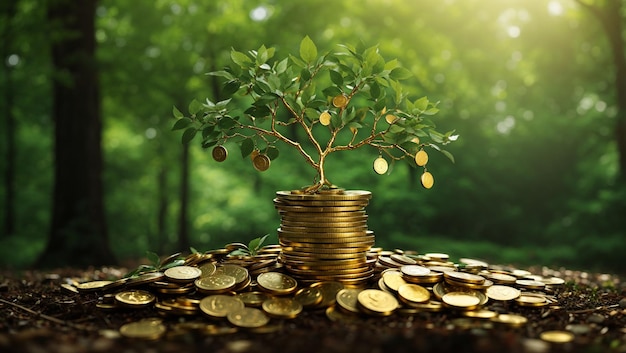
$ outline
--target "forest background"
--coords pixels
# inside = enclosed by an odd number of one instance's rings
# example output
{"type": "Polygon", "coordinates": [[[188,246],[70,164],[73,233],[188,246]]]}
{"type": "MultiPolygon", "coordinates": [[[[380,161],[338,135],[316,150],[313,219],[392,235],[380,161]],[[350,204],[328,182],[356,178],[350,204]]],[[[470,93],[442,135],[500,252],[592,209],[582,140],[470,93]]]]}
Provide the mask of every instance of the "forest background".
{"type": "MultiPolygon", "coordinates": [[[[333,182],[345,188],[370,190],[374,195],[367,209],[369,228],[376,233],[376,246],[448,253],[454,258],[473,257],[493,262],[623,272],[626,225],[626,122],[622,30],[626,8],[621,0],[448,0],[442,1],[374,0],[345,1],[297,0],[156,0],[152,1],[86,0],[87,9],[63,0],[17,0],[0,5],[1,106],[0,267],[23,268],[28,266],[96,264],[92,254],[111,249],[109,260],[140,259],[148,250],[164,255],[178,251],[207,250],[269,234],[268,243],[277,243],[278,216],[271,201],[276,191],[299,188],[312,183],[313,174],[295,153],[283,152],[268,171],[259,174],[232,144],[228,160],[218,164],[198,144],[182,145],[180,133],[171,131],[173,105],[185,109],[191,100],[220,99],[221,81],[204,73],[220,69],[228,63],[231,47],[243,52],[263,45],[276,48],[278,58],[297,53],[300,40],[308,34],[322,51],[337,49],[338,44],[377,46],[385,59],[395,58],[415,75],[406,82],[414,98],[424,96],[441,103],[434,119],[441,131],[455,129],[461,138],[447,149],[455,156],[455,163],[433,152],[428,167],[435,177],[435,186],[428,191],[419,186],[419,173],[408,165],[396,164],[389,175],[376,175],[371,168],[377,153],[374,149],[334,154],[327,167],[333,182]],[[97,87],[94,103],[79,94],[73,97],[76,107],[86,101],[101,120],[101,129],[80,125],[93,110],[66,112],[69,125],[60,125],[58,87],[75,87],[72,74],[60,69],[59,61],[65,54],[58,44],[81,35],[94,39],[94,59],[88,67],[97,87]],[[99,230],[58,222],[56,210],[71,202],[72,185],[59,188],[55,173],[61,161],[77,181],[91,176],[101,187],[102,225],[99,230]],[[94,141],[103,158],[101,166],[89,167],[92,160],[88,154],[63,159],[62,146],[75,139],[94,141]],[[94,20],[91,31],[69,30],[65,21],[72,16],[94,20]],[[56,250],[61,256],[45,257],[56,250]]],[[[98,208],[76,202],[73,207],[98,212],[98,208]]],[[[79,217],[68,223],[89,222],[79,217]]]]}

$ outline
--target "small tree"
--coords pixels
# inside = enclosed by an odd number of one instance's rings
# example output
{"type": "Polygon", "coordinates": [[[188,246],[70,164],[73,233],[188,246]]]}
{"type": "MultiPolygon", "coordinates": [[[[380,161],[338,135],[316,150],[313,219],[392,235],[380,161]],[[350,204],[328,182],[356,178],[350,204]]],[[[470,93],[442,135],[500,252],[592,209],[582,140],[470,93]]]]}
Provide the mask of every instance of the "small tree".
{"type": "Polygon", "coordinates": [[[265,171],[273,160],[279,156],[279,141],[294,148],[317,173],[314,183],[303,191],[310,193],[331,185],[325,170],[325,159],[333,152],[353,150],[366,146],[375,148],[379,155],[374,162],[374,170],[381,175],[388,171],[388,161],[410,160],[424,169],[421,179],[423,187],[430,188],[433,184],[433,177],[427,170],[428,155],[424,148],[432,148],[441,152],[453,161],[453,155],[440,147],[458,139],[453,131],[442,133],[436,131],[434,123],[427,118],[438,112],[437,103],[430,102],[426,96],[410,101],[399,80],[410,78],[412,74],[395,60],[385,61],[375,46],[362,50],[349,46],[341,46],[341,50],[320,55],[313,41],[307,36],[301,41],[299,57],[291,55],[281,60],[273,60],[275,49],[263,46],[246,54],[233,49],[230,55],[233,65],[209,74],[225,78],[224,94],[228,99],[214,103],[208,99],[202,104],[195,100],[190,103],[188,117],[174,106],[174,116],[178,119],[173,126],[173,130],[184,129],[182,140],[186,144],[200,133],[203,148],[213,148],[213,156],[218,162],[226,159],[228,150],[223,146],[226,141],[235,141],[240,147],[243,158],[251,156],[255,169],[265,171]],[[304,133],[304,139],[288,135],[288,131],[294,127],[304,133]]]}

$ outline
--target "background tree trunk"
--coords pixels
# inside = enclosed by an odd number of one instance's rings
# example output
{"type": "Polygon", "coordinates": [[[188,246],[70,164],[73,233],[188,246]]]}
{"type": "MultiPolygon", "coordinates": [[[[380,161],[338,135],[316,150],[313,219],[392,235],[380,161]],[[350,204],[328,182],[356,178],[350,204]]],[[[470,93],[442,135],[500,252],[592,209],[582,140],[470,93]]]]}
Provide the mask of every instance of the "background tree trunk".
{"type": "Polygon", "coordinates": [[[52,58],[55,75],[53,82],[53,117],[55,128],[54,138],[55,144],[54,150],[55,162],[52,218],[47,246],[37,262],[39,267],[71,265],[77,266],[110,264],[114,262],[114,257],[108,243],[107,230],[104,214],[102,183],[103,161],[101,143],[102,128],[99,86],[95,61],[95,46],[94,29],[96,0],[84,0],[78,1],[59,0],[48,2],[48,19],[53,28],[52,58]]]}
{"type": "Polygon", "coordinates": [[[181,171],[180,194],[179,230],[178,233],[178,243],[179,251],[184,251],[190,248],[190,242],[188,222],[189,189],[190,188],[189,171],[190,167],[189,156],[189,144],[187,143],[183,145],[181,164],[181,171]]]}
{"type": "Polygon", "coordinates": [[[622,0],[609,0],[602,7],[588,4],[582,0],[576,0],[579,4],[593,14],[600,22],[607,36],[612,52],[612,56],[615,72],[615,79],[614,83],[617,108],[617,112],[615,126],[615,136],[618,153],[619,179],[626,180],[626,56],[624,49],[622,7],[622,0]]]}
{"type": "Polygon", "coordinates": [[[3,4],[1,8],[0,18],[5,21],[4,32],[1,37],[3,45],[0,56],[4,61],[3,66],[4,80],[3,84],[4,96],[4,104],[3,115],[5,118],[5,141],[6,147],[5,154],[4,187],[5,191],[4,200],[4,223],[2,237],[8,237],[15,232],[15,180],[16,168],[15,164],[17,150],[15,137],[16,127],[16,120],[13,111],[14,105],[15,89],[12,76],[12,64],[8,62],[8,58],[11,54],[14,33],[12,20],[16,12],[17,1],[10,1],[3,4]]]}

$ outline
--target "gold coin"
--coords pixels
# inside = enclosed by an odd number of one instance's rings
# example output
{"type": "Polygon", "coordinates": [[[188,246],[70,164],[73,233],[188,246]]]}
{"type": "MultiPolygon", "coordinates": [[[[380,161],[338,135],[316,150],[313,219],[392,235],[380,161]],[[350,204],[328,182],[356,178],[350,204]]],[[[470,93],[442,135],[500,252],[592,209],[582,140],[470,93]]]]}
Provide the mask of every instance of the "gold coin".
{"type": "Polygon", "coordinates": [[[244,307],[240,309],[232,311],[227,314],[227,320],[232,324],[239,327],[248,328],[253,328],[260,327],[265,325],[269,322],[270,318],[260,309],[244,307]]]}
{"type": "Polygon", "coordinates": [[[59,286],[65,290],[73,294],[77,294],[79,293],[78,289],[74,286],[70,284],[66,283],[63,283],[59,286]]]}
{"type": "Polygon", "coordinates": [[[424,188],[429,189],[434,185],[434,179],[431,173],[429,172],[425,172],[421,175],[420,179],[421,183],[424,188]]]}
{"type": "Polygon", "coordinates": [[[540,294],[522,293],[519,297],[515,299],[516,303],[521,306],[534,307],[540,307],[548,305],[550,303],[545,296],[540,294]]]}
{"type": "Polygon", "coordinates": [[[329,125],[331,120],[331,115],[327,112],[329,111],[325,111],[321,113],[319,117],[319,121],[322,125],[327,126],[329,125]]]}
{"type": "Polygon", "coordinates": [[[361,289],[351,288],[342,288],[336,295],[336,302],[339,307],[344,310],[348,312],[355,313],[359,313],[358,304],[358,295],[361,291],[361,289]]]}
{"type": "Polygon", "coordinates": [[[139,321],[128,323],[121,326],[119,330],[121,335],[128,338],[141,339],[152,340],[156,340],[160,338],[166,331],[166,327],[162,323],[161,319],[144,319],[139,321]]]}
{"type": "Polygon", "coordinates": [[[398,287],[397,291],[399,296],[404,302],[413,303],[422,303],[430,301],[430,292],[425,288],[419,285],[415,284],[403,284],[398,287]]]}
{"type": "Polygon", "coordinates": [[[450,292],[443,295],[441,299],[446,305],[453,308],[457,308],[462,309],[471,310],[477,307],[480,303],[480,299],[476,296],[466,292],[450,292]]]}
{"type": "Polygon", "coordinates": [[[415,309],[421,312],[438,312],[443,310],[443,305],[440,301],[431,300],[429,301],[425,303],[410,303],[406,302],[404,303],[411,307],[409,308],[415,309]]]}
{"type": "Polygon", "coordinates": [[[328,319],[334,322],[351,322],[353,323],[359,321],[360,319],[358,316],[351,314],[345,312],[341,310],[337,310],[335,305],[334,305],[327,307],[325,312],[328,319]]]}
{"type": "Polygon", "coordinates": [[[291,298],[285,297],[279,297],[266,300],[262,305],[263,310],[272,317],[290,319],[294,318],[303,311],[303,307],[301,303],[291,298]]]}
{"type": "Polygon", "coordinates": [[[383,157],[379,157],[374,161],[373,166],[374,171],[378,174],[385,174],[388,170],[388,162],[383,157]]]}
{"type": "Polygon", "coordinates": [[[214,274],[216,270],[216,266],[215,263],[211,262],[207,262],[203,264],[199,267],[201,273],[200,277],[206,277],[214,274]]]}
{"type": "Polygon", "coordinates": [[[490,319],[495,317],[499,314],[497,312],[484,309],[479,309],[481,310],[472,310],[464,311],[462,314],[467,317],[477,318],[482,319],[490,319]]]}
{"type": "Polygon", "coordinates": [[[519,287],[526,289],[533,290],[542,290],[546,287],[545,283],[534,280],[526,280],[520,279],[515,282],[515,284],[519,287]]]}
{"type": "Polygon", "coordinates": [[[202,272],[199,268],[190,266],[186,266],[178,266],[166,269],[164,273],[167,278],[172,281],[177,282],[191,282],[200,277],[202,272]]]}
{"type": "Polygon", "coordinates": [[[418,151],[415,156],[415,161],[418,166],[423,166],[427,164],[428,160],[428,156],[427,152],[422,149],[418,151]]]}
{"type": "Polygon", "coordinates": [[[486,289],[486,295],[490,298],[494,300],[503,301],[508,301],[513,300],[519,297],[521,293],[518,289],[512,287],[501,285],[494,285],[486,289]]]}
{"type": "Polygon", "coordinates": [[[387,114],[385,117],[385,119],[388,124],[392,124],[398,120],[398,119],[395,115],[391,114],[387,114]]]}
{"type": "Polygon", "coordinates": [[[220,145],[213,147],[212,154],[212,156],[214,160],[218,162],[222,162],[226,159],[228,155],[228,151],[227,150],[224,146],[220,145]]]}
{"type": "Polygon", "coordinates": [[[547,278],[543,278],[538,281],[542,282],[548,286],[559,286],[564,284],[565,282],[565,280],[557,277],[551,277],[547,278]]]}
{"type": "Polygon", "coordinates": [[[357,298],[359,307],[366,313],[379,316],[387,316],[392,314],[399,306],[397,299],[391,293],[376,289],[365,289],[359,293],[357,298]]]}
{"type": "Polygon", "coordinates": [[[485,278],[481,276],[468,273],[464,272],[454,272],[444,272],[444,278],[459,282],[475,284],[482,284],[485,282],[485,278]]]}
{"type": "Polygon", "coordinates": [[[215,275],[219,274],[228,275],[234,277],[237,285],[247,280],[249,276],[248,270],[244,267],[232,264],[224,264],[217,267],[214,273],[215,275]]]}
{"type": "Polygon", "coordinates": [[[93,281],[76,284],[76,288],[81,292],[91,292],[100,290],[104,290],[105,288],[113,283],[113,281],[103,280],[96,280],[98,281],[93,281]]]}
{"type": "Polygon", "coordinates": [[[427,275],[431,274],[431,270],[428,268],[418,265],[404,265],[400,267],[400,271],[405,275],[411,277],[427,276],[427,275]]]}
{"type": "Polygon", "coordinates": [[[253,165],[255,169],[261,172],[265,171],[270,168],[270,164],[271,162],[269,157],[263,154],[258,154],[253,160],[253,165]]]}
{"type": "Polygon", "coordinates": [[[540,339],[541,339],[547,342],[554,343],[567,343],[573,341],[575,336],[572,332],[566,331],[554,330],[549,331],[545,331],[540,334],[540,339]]]}
{"type": "Polygon", "coordinates": [[[199,304],[200,310],[207,315],[211,317],[226,317],[230,313],[244,308],[244,303],[238,298],[234,296],[222,295],[211,295],[202,299],[199,304]]]}
{"type": "Polygon", "coordinates": [[[341,94],[342,95],[335,96],[332,101],[333,106],[337,108],[342,108],[346,107],[348,103],[348,99],[345,95],[341,94]]]}
{"type": "Polygon", "coordinates": [[[270,299],[267,293],[256,291],[251,292],[246,292],[237,294],[237,297],[243,302],[245,306],[256,307],[260,307],[265,300],[270,299]]]}
{"type": "Polygon", "coordinates": [[[311,287],[317,288],[321,291],[323,300],[320,304],[321,307],[327,307],[336,303],[336,298],[337,294],[340,290],[344,288],[344,286],[341,282],[335,281],[324,281],[311,284],[311,287]]]}
{"type": "Polygon", "coordinates": [[[402,272],[395,270],[393,271],[389,271],[384,273],[382,276],[385,286],[395,293],[401,285],[406,284],[406,282],[402,277],[402,272]]]}
{"type": "Polygon", "coordinates": [[[142,290],[130,290],[115,294],[115,301],[118,303],[128,307],[144,307],[150,305],[157,299],[152,293],[142,290]]]}
{"type": "Polygon", "coordinates": [[[515,284],[517,278],[511,275],[506,274],[502,273],[491,273],[486,276],[486,277],[493,281],[494,283],[499,284],[515,284]]]}
{"type": "Polygon", "coordinates": [[[224,293],[230,290],[236,286],[236,279],[231,276],[222,274],[218,275],[213,275],[197,279],[194,283],[198,290],[204,293],[216,294],[220,293],[224,293]]]}
{"type": "Polygon", "coordinates": [[[284,295],[292,293],[296,291],[298,284],[296,280],[288,275],[282,273],[276,272],[267,272],[260,274],[257,278],[257,283],[260,288],[265,290],[273,294],[278,295],[284,295]]]}
{"type": "Polygon", "coordinates": [[[370,199],[372,195],[370,191],[360,190],[342,190],[341,192],[331,193],[317,193],[313,194],[301,193],[292,193],[292,191],[279,191],[275,194],[282,199],[297,200],[333,200],[337,201],[346,200],[359,200],[370,199]]]}
{"type": "Polygon", "coordinates": [[[322,293],[320,289],[316,287],[305,287],[307,288],[302,288],[295,293],[294,299],[302,304],[304,308],[314,307],[318,305],[322,302],[323,296],[322,298],[322,293]]]}
{"type": "Polygon", "coordinates": [[[528,320],[526,317],[520,315],[512,314],[500,314],[490,319],[491,321],[495,323],[504,324],[515,327],[520,327],[526,324],[528,320]]]}

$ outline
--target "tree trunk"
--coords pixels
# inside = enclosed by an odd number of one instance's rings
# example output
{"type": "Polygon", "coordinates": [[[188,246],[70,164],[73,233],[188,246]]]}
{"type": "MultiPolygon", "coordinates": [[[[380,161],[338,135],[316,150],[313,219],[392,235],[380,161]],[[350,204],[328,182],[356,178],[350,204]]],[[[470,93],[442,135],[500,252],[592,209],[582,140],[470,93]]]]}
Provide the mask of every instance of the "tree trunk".
{"type": "Polygon", "coordinates": [[[619,179],[626,181],[626,55],[624,50],[622,7],[622,0],[609,0],[602,8],[591,5],[581,0],[576,0],[579,4],[591,12],[598,19],[606,33],[612,50],[612,57],[615,70],[615,79],[614,83],[616,95],[617,111],[615,126],[615,136],[618,154],[619,179]]]}
{"type": "Polygon", "coordinates": [[[190,167],[189,158],[189,145],[187,142],[183,147],[181,163],[180,202],[179,224],[178,245],[180,251],[186,250],[190,248],[190,241],[188,225],[188,215],[189,193],[189,171],[190,167]]]}
{"type": "MultiPolygon", "coordinates": [[[[3,114],[6,120],[5,131],[6,150],[5,155],[4,186],[5,193],[4,202],[4,219],[3,236],[8,237],[15,233],[15,179],[16,169],[15,158],[17,150],[15,137],[16,125],[15,117],[13,113],[15,95],[12,74],[13,69],[7,61],[3,66],[5,81],[3,86],[4,92],[4,109],[3,114]]],[[[6,60],[11,53],[12,48],[13,30],[12,19],[15,17],[17,1],[11,1],[2,6],[1,18],[8,22],[5,27],[6,32],[2,34],[2,40],[3,44],[1,54],[1,58],[6,60]]]]}
{"type": "Polygon", "coordinates": [[[95,47],[94,28],[96,0],[82,0],[77,2],[68,0],[48,1],[48,19],[52,26],[59,26],[52,44],[52,58],[55,75],[52,87],[53,92],[54,148],[55,161],[52,218],[47,245],[37,264],[44,267],[68,265],[79,266],[113,264],[115,259],[109,246],[104,211],[102,184],[103,161],[101,143],[102,127],[98,78],[95,62],[95,47]]]}

